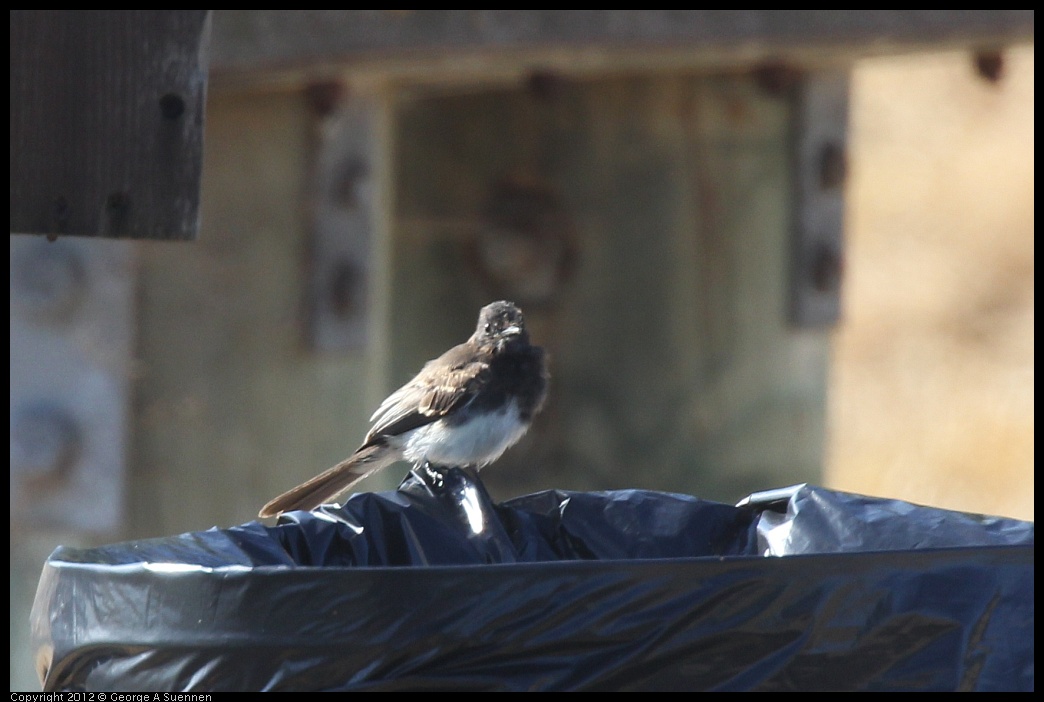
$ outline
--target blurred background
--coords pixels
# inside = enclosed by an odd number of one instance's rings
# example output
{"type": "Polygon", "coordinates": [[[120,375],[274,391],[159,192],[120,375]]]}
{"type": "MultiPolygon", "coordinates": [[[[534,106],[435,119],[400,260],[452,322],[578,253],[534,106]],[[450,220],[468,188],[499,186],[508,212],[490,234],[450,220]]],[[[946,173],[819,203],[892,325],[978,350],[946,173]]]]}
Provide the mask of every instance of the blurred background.
{"type": "Polygon", "coordinates": [[[844,318],[833,337],[825,479],[831,487],[969,511],[1034,520],[1033,424],[1034,414],[1034,168],[1033,47],[1028,46],[1006,53],[1003,78],[995,83],[982,79],[966,54],[956,53],[866,60],[853,70],[851,123],[852,171],[847,196],[844,318]]]}
{"type": "MultiPolygon", "coordinates": [[[[496,500],[544,489],[654,489],[733,503],[751,492],[803,482],[953,509],[1033,520],[1033,35],[1003,46],[997,32],[940,37],[924,27],[829,36],[767,32],[762,43],[693,41],[671,34],[650,54],[614,10],[627,41],[571,52],[569,37],[543,42],[531,16],[467,15],[487,44],[462,54],[449,19],[433,28],[409,11],[308,12],[317,36],[275,11],[216,11],[205,100],[198,108],[204,139],[198,237],[191,242],[14,236],[11,245],[12,421],[11,688],[37,689],[26,624],[41,567],[52,549],[158,536],[249,522],[266,500],[342,459],[358,445],[378,402],[434,356],[470,335],[478,309],[492,299],[511,298],[524,308],[534,341],[552,352],[552,399],[528,436],[482,475],[496,500]],[[418,32],[376,35],[379,49],[348,45],[336,56],[324,44],[343,17],[382,28],[400,22],[418,32]]],[[[362,490],[393,489],[409,467],[398,464],[358,486],[362,490]]],[[[163,118],[180,118],[179,106],[166,100],[163,118]]]]}

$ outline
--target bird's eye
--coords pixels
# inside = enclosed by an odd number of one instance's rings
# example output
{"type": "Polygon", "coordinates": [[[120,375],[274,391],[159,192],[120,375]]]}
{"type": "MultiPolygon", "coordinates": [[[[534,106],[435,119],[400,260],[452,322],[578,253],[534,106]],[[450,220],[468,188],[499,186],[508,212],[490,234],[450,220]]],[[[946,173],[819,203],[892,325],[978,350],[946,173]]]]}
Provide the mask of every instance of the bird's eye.
{"type": "Polygon", "coordinates": [[[492,326],[490,323],[486,323],[484,329],[485,333],[490,333],[492,330],[492,326]]]}

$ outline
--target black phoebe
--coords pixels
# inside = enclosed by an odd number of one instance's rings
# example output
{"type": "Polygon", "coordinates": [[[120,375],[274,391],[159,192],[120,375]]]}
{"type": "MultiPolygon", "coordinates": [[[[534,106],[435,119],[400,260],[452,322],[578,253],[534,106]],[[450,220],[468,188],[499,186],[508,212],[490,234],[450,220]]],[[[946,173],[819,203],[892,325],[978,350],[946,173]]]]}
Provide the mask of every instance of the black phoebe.
{"type": "Polygon", "coordinates": [[[544,350],[530,344],[521,311],[512,302],[498,301],[481,309],[477,326],[470,339],[428,362],[412,380],[385,399],[370,419],[374,423],[361,445],[349,458],[269,502],[260,510],[259,517],[275,516],[290,510],[312,509],[342,493],[358,481],[402,458],[417,465],[481,467],[491,463],[522,437],[546,399],[549,376],[544,350]]]}

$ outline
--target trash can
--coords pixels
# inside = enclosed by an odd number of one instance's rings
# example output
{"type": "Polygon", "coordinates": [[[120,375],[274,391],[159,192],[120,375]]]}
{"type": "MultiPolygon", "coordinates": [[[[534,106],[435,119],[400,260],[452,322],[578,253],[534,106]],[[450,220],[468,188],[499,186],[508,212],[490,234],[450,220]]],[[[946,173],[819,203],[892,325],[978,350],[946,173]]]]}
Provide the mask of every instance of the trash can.
{"type": "Polygon", "coordinates": [[[955,512],[803,485],[751,495],[736,507],[677,494],[635,490],[592,493],[546,491],[495,504],[472,473],[452,468],[437,478],[410,475],[397,491],[353,494],[343,506],[284,515],[274,527],[258,523],[81,550],[60,547],[46,560],[31,617],[32,644],[45,691],[415,690],[1033,690],[1034,570],[1033,523],[955,512]]]}

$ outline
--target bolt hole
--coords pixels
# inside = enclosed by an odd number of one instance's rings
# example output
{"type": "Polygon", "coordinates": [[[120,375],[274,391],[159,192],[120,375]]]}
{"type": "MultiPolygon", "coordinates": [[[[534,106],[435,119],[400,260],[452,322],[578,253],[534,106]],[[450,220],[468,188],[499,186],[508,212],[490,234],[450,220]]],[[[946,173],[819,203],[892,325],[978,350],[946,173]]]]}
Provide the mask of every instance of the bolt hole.
{"type": "Polygon", "coordinates": [[[835,292],[840,289],[841,280],[843,269],[843,262],[841,256],[833,247],[826,244],[821,244],[816,249],[812,259],[811,282],[816,291],[823,293],[835,292]]]}
{"type": "Polygon", "coordinates": [[[175,120],[181,117],[185,111],[186,107],[184,99],[179,95],[175,93],[169,93],[162,96],[159,101],[160,110],[164,118],[171,120],[175,120]]]}
{"type": "Polygon", "coordinates": [[[337,265],[333,273],[329,290],[329,299],[332,310],[340,319],[346,319],[356,316],[360,310],[363,278],[363,272],[359,265],[349,260],[344,260],[337,265]]]}

